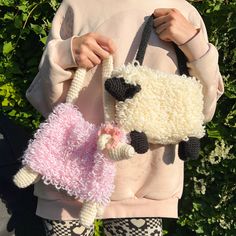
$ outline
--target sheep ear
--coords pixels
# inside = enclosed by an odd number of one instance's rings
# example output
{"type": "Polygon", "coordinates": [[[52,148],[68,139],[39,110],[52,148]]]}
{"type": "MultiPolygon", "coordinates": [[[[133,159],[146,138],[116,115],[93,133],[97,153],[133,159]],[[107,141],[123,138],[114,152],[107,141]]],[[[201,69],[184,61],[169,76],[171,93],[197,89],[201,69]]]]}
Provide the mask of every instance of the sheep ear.
{"type": "Polygon", "coordinates": [[[141,89],[140,85],[135,85],[127,84],[124,79],[123,77],[113,77],[106,80],[104,86],[105,84],[105,88],[109,94],[110,93],[116,100],[120,101],[124,101],[128,98],[133,98],[133,96],[141,90],[141,89]]]}
{"type": "Polygon", "coordinates": [[[137,153],[142,154],[147,152],[149,148],[148,140],[146,134],[143,132],[139,132],[135,130],[130,132],[131,146],[133,146],[133,147],[137,153]]]}

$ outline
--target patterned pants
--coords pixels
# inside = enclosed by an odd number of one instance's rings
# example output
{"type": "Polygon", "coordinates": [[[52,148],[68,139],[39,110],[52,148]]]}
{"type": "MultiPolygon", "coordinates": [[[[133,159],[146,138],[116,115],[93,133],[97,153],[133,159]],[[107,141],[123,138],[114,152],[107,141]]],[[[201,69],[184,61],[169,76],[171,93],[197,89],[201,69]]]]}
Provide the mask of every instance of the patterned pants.
{"type": "MultiPolygon", "coordinates": [[[[107,219],[103,220],[104,232],[106,236],[162,236],[162,223],[161,219],[157,218],[120,218],[118,219],[107,219]]],[[[79,223],[81,222],[74,220],[72,221],[44,220],[46,231],[46,236],[94,236],[94,230],[92,225],[91,228],[86,228],[79,223]]]]}

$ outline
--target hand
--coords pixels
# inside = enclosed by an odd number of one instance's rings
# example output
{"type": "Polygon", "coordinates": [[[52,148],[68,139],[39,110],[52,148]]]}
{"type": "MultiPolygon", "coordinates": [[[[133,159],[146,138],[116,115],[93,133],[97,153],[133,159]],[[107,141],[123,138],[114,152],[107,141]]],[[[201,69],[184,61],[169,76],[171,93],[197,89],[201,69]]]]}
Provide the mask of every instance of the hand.
{"type": "Polygon", "coordinates": [[[153,12],[155,18],[154,21],[154,26],[156,30],[156,32],[161,40],[166,41],[171,41],[177,44],[177,45],[181,45],[185,43],[195,36],[197,34],[198,30],[180,13],[177,9],[169,8],[158,8],[160,9],[155,9],[154,14],[153,12]]]}
{"type": "Polygon", "coordinates": [[[76,62],[78,66],[86,69],[90,69],[101,63],[102,60],[106,58],[111,54],[115,52],[116,48],[115,44],[114,43],[111,39],[101,35],[97,33],[89,33],[79,37],[75,37],[73,40],[72,45],[72,49],[75,59],[76,62]]]}

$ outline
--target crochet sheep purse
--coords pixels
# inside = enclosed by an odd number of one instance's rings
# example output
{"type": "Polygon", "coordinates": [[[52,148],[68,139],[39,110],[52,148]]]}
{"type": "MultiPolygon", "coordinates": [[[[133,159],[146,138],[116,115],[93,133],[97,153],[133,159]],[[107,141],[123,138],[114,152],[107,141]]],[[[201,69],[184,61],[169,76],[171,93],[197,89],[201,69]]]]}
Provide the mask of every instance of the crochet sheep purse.
{"type": "Polygon", "coordinates": [[[105,103],[105,114],[108,120],[113,121],[129,135],[130,144],[134,149],[136,153],[144,153],[148,151],[149,147],[149,143],[166,145],[171,144],[179,144],[179,156],[182,160],[195,159],[199,156],[200,144],[199,139],[204,136],[204,127],[203,122],[204,118],[203,111],[203,101],[202,86],[197,79],[188,76],[188,71],[186,65],[186,59],[184,55],[176,45],[174,45],[178,60],[180,73],[181,75],[170,74],[148,68],[142,65],[143,60],[148,41],[153,27],[153,16],[150,16],[144,28],[140,45],[136,58],[132,63],[113,70],[112,76],[105,81],[105,94],[104,98],[108,100],[105,103]],[[115,112],[112,106],[115,102],[115,112]]]}
{"type": "MultiPolygon", "coordinates": [[[[45,122],[41,123],[39,128],[34,135],[34,139],[30,140],[28,147],[24,153],[22,162],[24,167],[20,169],[14,177],[15,184],[20,188],[24,188],[42,179],[45,184],[52,184],[58,189],[64,190],[71,196],[73,196],[83,202],[82,208],[80,212],[80,221],[84,226],[89,227],[93,222],[96,216],[102,213],[103,208],[109,203],[111,195],[114,189],[115,166],[114,161],[103,154],[97,147],[97,143],[99,136],[106,136],[106,148],[112,147],[112,150],[109,151],[114,160],[118,160],[116,153],[124,155],[119,155],[119,159],[131,157],[134,153],[134,148],[125,143],[125,135],[116,126],[108,124],[103,124],[99,127],[86,121],[78,109],[73,103],[77,98],[86,77],[86,69],[77,69],[66,99],[66,103],[62,103],[55,107],[45,122]],[[116,145],[121,139],[122,145],[116,145]]],[[[103,77],[110,77],[110,73],[112,69],[111,61],[105,60],[103,63],[103,77]]],[[[100,142],[100,148],[103,143],[100,142]]]]}

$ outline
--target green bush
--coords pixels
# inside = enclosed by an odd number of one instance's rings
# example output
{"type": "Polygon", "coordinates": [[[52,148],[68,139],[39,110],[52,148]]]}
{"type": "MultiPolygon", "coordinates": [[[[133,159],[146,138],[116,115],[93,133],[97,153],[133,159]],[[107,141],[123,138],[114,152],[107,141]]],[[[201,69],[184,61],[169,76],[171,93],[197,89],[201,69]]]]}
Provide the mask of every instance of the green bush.
{"type": "Polygon", "coordinates": [[[25,92],[27,88],[36,74],[38,65],[51,23],[54,12],[58,6],[58,2],[54,1],[40,0],[42,1],[22,0],[18,1],[14,0],[0,0],[0,4],[1,8],[0,13],[1,30],[0,35],[0,49],[2,53],[0,57],[0,92],[1,112],[3,112],[20,124],[33,130],[37,127],[40,117],[28,103],[25,98],[25,92]]]}
{"type": "MultiPolygon", "coordinates": [[[[236,124],[235,119],[236,111],[235,107],[236,89],[235,83],[236,71],[236,0],[229,1],[225,0],[206,0],[204,1],[192,1],[202,15],[207,26],[210,40],[218,48],[220,56],[220,67],[225,83],[225,93],[219,101],[215,117],[207,126],[207,137],[203,139],[201,156],[200,160],[188,162],[185,169],[185,185],[184,194],[180,204],[180,217],[177,221],[169,220],[164,221],[166,235],[185,236],[197,235],[204,236],[232,236],[236,235],[235,211],[236,207],[236,194],[235,175],[236,171],[235,152],[235,130],[236,124]]],[[[32,108],[25,98],[25,92],[37,72],[37,68],[52,20],[55,11],[60,1],[54,0],[49,1],[45,0],[38,1],[32,0],[0,0],[0,20],[1,24],[0,41],[0,81],[0,112],[6,114],[17,123],[31,130],[35,130],[41,120],[41,116],[32,108]]],[[[100,235],[101,222],[99,220],[96,225],[96,235],[100,235]]]]}
{"type": "Polygon", "coordinates": [[[201,156],[199,160],[190,162],[186,165],[185,184],[184,194],[181,201],[180,212],[181,217],[178,221],[178,225],[172,235],[179,236],[188,235],[221,236],[232,236],[236,235],[236,203],[235,198],[236,194],[235,175],[236,171],[235,142],[236,135],[235,131],[236,125],[235,119],[236,109],[235,101],[236,95],[236,34],[236,1],[213,0],[209,1],[196,2],[195,5],[201,13],[207,26],[210,40],[218,49],[220,57],[219,59],[220,69],[224,79],[225,87],[225,93],[219,101],[216,113],[214,119],[207,126],[207,137],[203,140],[201,156]],[[186,228],[188,229],[188,234],[185,234],[186,228]]]}

